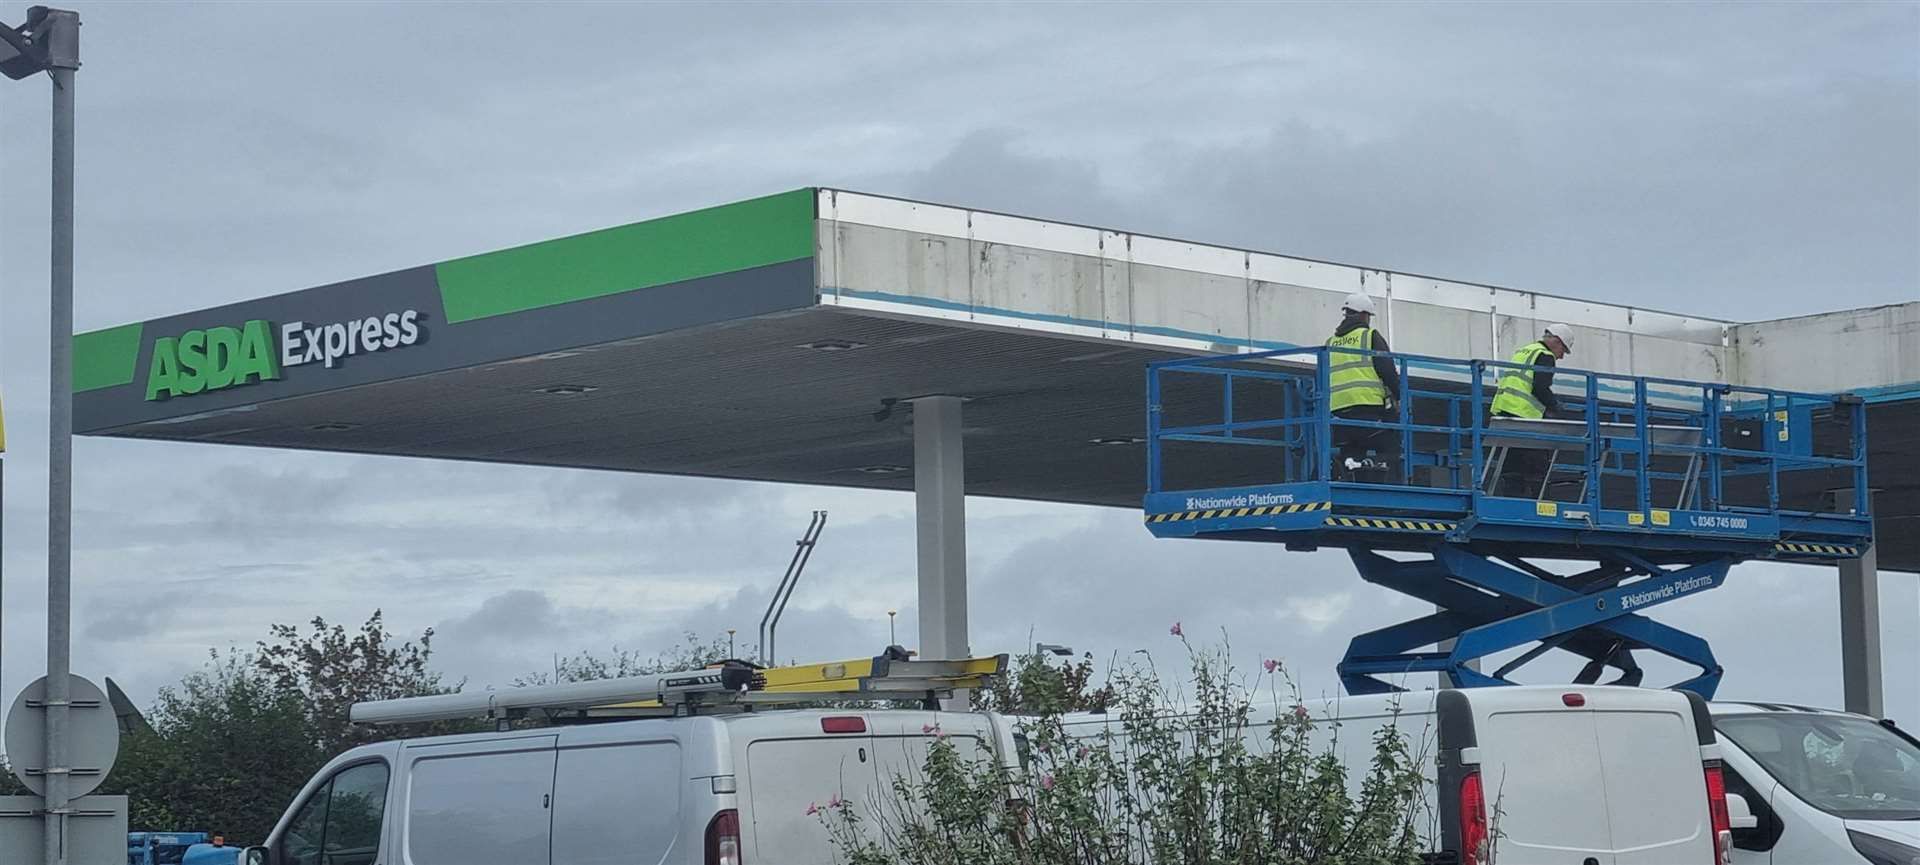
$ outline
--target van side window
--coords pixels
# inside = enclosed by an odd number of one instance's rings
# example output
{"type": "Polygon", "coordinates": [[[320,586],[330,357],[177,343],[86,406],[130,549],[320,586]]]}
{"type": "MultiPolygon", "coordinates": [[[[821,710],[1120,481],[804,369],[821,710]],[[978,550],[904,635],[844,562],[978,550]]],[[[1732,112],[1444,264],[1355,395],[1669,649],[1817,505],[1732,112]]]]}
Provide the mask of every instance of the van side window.
{"type": "Polygon", "coordinates": [[[374,762],[349,767],[337,773],[313,794],[296,815],[281,843],[278,860],[286,865],[372,865],[378,854],[389,772],[385,763],[374,762]]]}
{"type": "Polygon", "coordinates": [[[323,846],[326,858],[324,865],[371,865],[378,855],[388,778],[388,768],[382,763],[369,763],[347,769],[335,777],[329,799],[329,809],[323,846]]]}
{"type": "Polygon", "coordinates": [[[1784,826],[1774,812],[1771,805],[1749,782],[1730,766],[1722,766],[1726,793],[1741,795],[1749,805],[1750,810],[1757,819],[1757,826],[1750,829],[1736,829],[1731,832],[1735,848],[1749,851],[1762,852],[1773,849],[1778,840],[1784,826]]]}
{"type": "Polygon", "coordinates": [[[331,785],[330,781],[316,790],[296,815],[280,842],[279,855],[275,858],[285,865],[320,865],[321,846],[331,785]]]}

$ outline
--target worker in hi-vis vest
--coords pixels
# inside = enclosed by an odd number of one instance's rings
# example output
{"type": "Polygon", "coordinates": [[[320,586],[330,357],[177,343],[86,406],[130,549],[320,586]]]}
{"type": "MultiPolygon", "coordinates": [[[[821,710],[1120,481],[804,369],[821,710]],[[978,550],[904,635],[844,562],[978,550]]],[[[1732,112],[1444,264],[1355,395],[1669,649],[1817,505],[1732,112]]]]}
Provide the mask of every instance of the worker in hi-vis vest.
{"type": "MultiPolygon", "coordinates": [[[[1540,338],[1521,347],[1511,357],[1510,362],[1521,367],[1504,369],[1489,409],[1492,416],[1524,419],[1540,419],[1553,416],[1559,409],[1559,402],[1551,389],[1556,361],[1571,354],[1573,336],[1569,325],[1554,323],[1544,328],[1540,338]]],[[[1544,448],[1509,448],[1494,490],[1495,495],[1532,496],[1537,494],[1548,469],[1552,453],[1544,448]]]]}
{"type": "MultiPolygon", "coordinates": [[[[1364,291],[1349,294],[1342,303],[1343,319],[1327,342],[1329,369],[1329,409],[1336,418],[1387,422],[1397,419],[1392,407],[1399,396],[1399,376],[1392,357],[1364,354],[1354,350],[1389,351],[1387,340],[1371,325],[1376,305],[1364,291]]],[[[1336,478],[1353,478],[1357,471],[1394,478],[1400,469],[1400,436],[1395,430],[1334,425],[1331,431],[1336,478]]]]}

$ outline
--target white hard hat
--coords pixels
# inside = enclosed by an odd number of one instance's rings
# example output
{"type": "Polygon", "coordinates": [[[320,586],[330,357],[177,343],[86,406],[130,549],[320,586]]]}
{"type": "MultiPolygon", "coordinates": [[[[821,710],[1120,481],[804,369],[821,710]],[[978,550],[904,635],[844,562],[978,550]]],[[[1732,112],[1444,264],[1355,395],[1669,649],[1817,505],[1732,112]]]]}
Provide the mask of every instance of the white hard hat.
{"type": "Polygon", "coordinates": [[[1348,294],[1342,304],[1342,309],[1373,315],[1378,313],[1371,298],[1365,292],[1356,292],[1348,294]]]}
{"type": "Polygon", "coordinates": [[[1543,331],[1543,336],[1554,336],[1559,338],[1565,346],[1568,353],[1572,352],[1574,343],[1573,332],[1569,325],[1562,323],[1555,323],[1547,326],[1543,331]]]}

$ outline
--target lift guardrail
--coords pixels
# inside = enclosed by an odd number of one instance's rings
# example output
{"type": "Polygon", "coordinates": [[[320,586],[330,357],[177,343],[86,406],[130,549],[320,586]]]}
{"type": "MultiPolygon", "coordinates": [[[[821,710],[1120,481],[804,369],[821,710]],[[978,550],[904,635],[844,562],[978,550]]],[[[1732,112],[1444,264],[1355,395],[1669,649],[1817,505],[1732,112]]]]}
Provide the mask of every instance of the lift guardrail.
{"type": "Polygon", "coordinates": [[[1393,361],[1402,398],[1385,420],[1340,417],[1329,409],[1329,348],[1317,347],[1157,362],[1148,368],[1148,516],[1210,509],[1177,507],[1179,499],[1273,501],[1325,501],[1357,516],[1425,516],[1455,523],[1451,530],[1471,534],[1496,524],[1540,527],[1563,539],[1571,528],[1588,530],[1581,542],[1607,542],[1594,532],[1663,533],[1739,542],[1776,542],[1788,545],[1758,553],[1793,558],[1855,554],[1870,538],[1864,403],[1852,397],[1561,368],[1551,370],[1562,411],[1538,422],[1492,417],[1488,410],[1502,374],[1526,367],[1499,361],[1450,359],[1402,353],[1352,351],[1393,361]],[[1403,458],[1376,477],[1349,477],[1339,470],[1333,443],[1343,429],[1393,437],[1403,458]],[[1517,451],[1545,452],[1551,462],[1528,495],[1499,488],[1501,462],[1517,451]],[[1169,449],[1194,445],[1237,448],[1249,453],[1199,459],[1206,482],[1170,481],[1169,449]]]}

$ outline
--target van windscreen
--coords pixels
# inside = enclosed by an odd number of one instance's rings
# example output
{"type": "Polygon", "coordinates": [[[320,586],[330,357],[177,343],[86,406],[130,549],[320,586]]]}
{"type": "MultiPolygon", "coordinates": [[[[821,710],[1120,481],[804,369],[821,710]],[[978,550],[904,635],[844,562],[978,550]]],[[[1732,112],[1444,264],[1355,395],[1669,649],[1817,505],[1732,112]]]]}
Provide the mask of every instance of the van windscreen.
{"type": "Polygon", "coordinates": [[[1798,797],[1831,814],[1846,819],[1891,820],[1920,819],[1920,750],[1908,739],[1867,719],[1814,713],[1758,713],[1717,717],[1715,728],[1755,760],[1798,797]]]}

